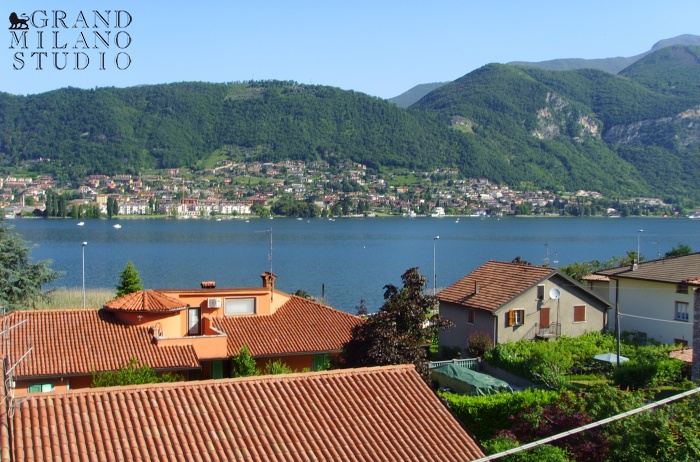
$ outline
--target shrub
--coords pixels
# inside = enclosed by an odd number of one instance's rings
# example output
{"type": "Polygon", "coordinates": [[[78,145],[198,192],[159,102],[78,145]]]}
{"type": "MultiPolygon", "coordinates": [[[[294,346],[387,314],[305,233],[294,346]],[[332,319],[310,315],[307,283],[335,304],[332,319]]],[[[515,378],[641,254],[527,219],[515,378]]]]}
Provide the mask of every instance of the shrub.
{"type": "Polygon", "coordinates": [[[528,389],[523,391],[512,393],[504,393],[482,396],[470,396],[460,395],[443,392],[438,392],[439,396],[445,399],[451,409],[460,421],[475,434],[478,439],[486,439],[494,437],[499,430],[510,427],[509,417],[526,408],[541,406],[555,402],[561,396],[558,392],[534,389],[528,389]]]}
{"type": "Polygon", "coordinates": [[[245,377],[258,375],[259,371],[256,366],[256,361],[251,355],[248,347],[245,345],[240,348],[238,355],[232,356],[231,361],[232,366],[231,375],[233,377],[245,377]]]}
{"type": "Polygon", "coordinates": [[[467,350],[468,356],[472,358],[483,357],[486,351],[493,346],[493,341],[489,333],[482,331],[478,331],[469,335],[468,339],[468,343],[467,350]]]}
{"type": "MultiPolygon", "coordinates": [[[[508,462],[567,462],[571,460],[564,449],[547,444],[543,445],[508,456],[499,459],[499,461],[508,462]]],[[[517,442],[506,436],[500,436],[493,439],[487,440],[481,443],[488,454],[494,454],[508,450],[520,446],[517,442]]]]}

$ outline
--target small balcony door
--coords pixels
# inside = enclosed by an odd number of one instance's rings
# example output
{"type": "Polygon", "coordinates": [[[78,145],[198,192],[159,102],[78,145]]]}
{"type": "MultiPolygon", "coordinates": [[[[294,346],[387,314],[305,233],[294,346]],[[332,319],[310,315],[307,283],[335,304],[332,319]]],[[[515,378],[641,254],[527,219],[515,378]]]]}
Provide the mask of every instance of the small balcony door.
{"type": "Polygon", "coordinates": [[[194,308],[188,308],[188,335],[193,336],[201,334],[200,321],[200,310],[199,306],[194,308]]]}
{"type": "Polygon", "coordinates": [[[539,322],[541,331],[547,331],[550,327],[550,308],[548,307],[543,307],[541,308],[540,309],[540,317],[539,322]]]}

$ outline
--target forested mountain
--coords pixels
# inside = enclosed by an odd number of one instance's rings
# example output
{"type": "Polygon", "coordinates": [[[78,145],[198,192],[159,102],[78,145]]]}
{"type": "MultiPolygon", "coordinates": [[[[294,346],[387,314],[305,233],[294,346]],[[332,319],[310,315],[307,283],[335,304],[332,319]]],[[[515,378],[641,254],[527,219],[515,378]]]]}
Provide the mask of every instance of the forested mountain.
{"type": "Polygon", "coordinates": [[[524,172],[523,179],[536,176],[538,185],[558,185],[561,178],[571,179],[583,188],[610,191],[647,190],[666,198],[688,196],[697,200],[700,175],[700,47],[675,46],[662,49],[640,60],[617,76],[598,70],[555,71],[504,65],[488,65],[432,92],[411,107],[436,114],[442,120],[482,141],[498,145],[491,153],[524,172]]]}
{"type": "Polygon", "coordinates": [[[483,177],[518,188],[544,188],[559,191],[596,190],[610,196],[651,195],[666,198],[691,197],[699,201],[700,160],[700,78],[699,49],[694,47],[669,47],[645,57],[617,76],[598,70],[554,71],[505,65],[487,65],[427,94],[409,109],[360,93],[322,86],[276,81],[219,84],[191,83],[83,90],[69,88],[25,97],[0,93],[0,169],[7,171],[20,166],[75,179],[90,173],[135,173],[147,168],[192,167],[214,154],[236,160],[354,160],[377,170],[387,167],[426,169],[456,166],[466,176],[483,177]]]}

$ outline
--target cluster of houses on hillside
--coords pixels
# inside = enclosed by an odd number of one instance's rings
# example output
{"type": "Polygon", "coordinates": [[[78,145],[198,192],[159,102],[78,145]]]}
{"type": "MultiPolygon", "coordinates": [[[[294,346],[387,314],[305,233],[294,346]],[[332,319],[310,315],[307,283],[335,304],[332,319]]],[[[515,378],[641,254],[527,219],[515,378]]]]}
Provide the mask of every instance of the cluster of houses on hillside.
{"type": "MultiPolygon", "coordinates": [[[[482,449],[444,406],[411,365],[322,371],[330,356],[339,353],[361,318],[275,288],[276,275],[265,271],[257,288],[219,288],[214,281],[202,281],[197,288],[142,290],[107,302],[103,308],[13,312],[4,316],[3,342],[5,377],[0,404],[0,460],[359,460],[474,460],[484,456],[482,449]],[[182,382],[94,389],[89,388],[94,373],[119,369],[135,358],[159,372],[179,373],[182,382]],[[302,373],[232,379],[233,359],[245,345],[260,368],[277,360],[302,373]]],[[[440,313],[455,325],[439,335],[439,347],[464,349],[472,332],[486,332],[494,344],[520,340],[548,339],[614,329],[616,324],[644,339],[699,347],[700,303],[700,253],[651,261],[591,274],[580,284],[557,269],[514,262],[487,262],[437,295],[440,313]]],[[[693,364],[694,380],[700,373],[700,364],[693,364]]]]}
{"type": "MultiPolygon", "coordinates": [[[[106,215],[108,198],[116,199],[120,215],[140,215],[155,214],[185,217],[207,217],[213,215],[247,215],[253,213],[255,205],[264,206],[276,198],[291,197],[300,201],[312,200],[321,210],[338,215],[338,205],[342,203],[347,213],[369,213],[379,212],[397,214],[419,213],[430,214],[438,207],[456,214],[508,214],[518,210],[551,212],[567,201],[585,202],[602,198],[599,193],[592,191],[577,191],[563,198],[550,191],[515,191],[504,185],[495,184],[486,179],[461,179],[456,170],[440,169],[433,172],[410,172],[411,176],[422,179],[417,183],[393,186],[390,178],[368,173],[365,165],[348,163],[332,168],[325,162],[286,161],[278,163],[249,162],[245,163],[222,162],[219,166],[202,172],[198,177],[173,168],[146,175],[91,175],[78,185],[58,184],[51,176],[45,175],[35,178],[10,176],[0,179],[0,206],[7,216],[44,209],[47,189],[75,196],[72,205],[97,204],[106,215]]],[[[638,198],[633,201],[640,206],[651,207],[664,205],[660,199],[638,198]]],[[[620,212],[609,207],[603,213],[614,215],[620,212]]]]}

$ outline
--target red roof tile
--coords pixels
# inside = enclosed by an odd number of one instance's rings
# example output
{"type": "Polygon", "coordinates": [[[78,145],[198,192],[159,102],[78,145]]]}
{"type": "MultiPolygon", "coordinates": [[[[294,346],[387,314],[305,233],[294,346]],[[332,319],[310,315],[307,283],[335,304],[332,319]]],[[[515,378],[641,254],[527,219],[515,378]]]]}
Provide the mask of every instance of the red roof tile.
{"type": "Polygon", "coordinates": [[[142,290],[111,300],[103,306],[108,309],[123,311],[150,312],[161,312],[181,310],[187,308],[187,304],[180,300],[169,297],[159,292],[152,290],[142,290]]]}
{"type": "Polygon", "coordinates": [[[147,327],[125,325],[120,323],[111,312],[104,310],[47,310],[43,311],[15,311],[6,316],[8,326],[23,322],[7,334],[11,361],[16,361],[32,347],[31,353],[17,365],[13,372],[16,378],[43,376],[65,376],[90,374],[94,371],[116,370],[126,365],[134,358],[154,369],[187,369],[199,367],[199,362],[192,346],[172,346],[160,347],[154,344],[147,327]]]}
{"type": "Polygon", "coordinates": [[[381,460],[468,461],[483,457],[483,452],[423,381],[411,366],[390,366],[380,368],[352,369],[315,373],[108,388],[30,395],[16,406],[12,419],[12,450],[15,461],[74,460],[88,461],[175,460],[231,461],[235,459],[292,461],[305,460],[328,461],[344,460],[375,461],[381,460]]]}
{"type": "Polygon", "coordinates": [[[361,318],[297,296],[293,296],[272,315],[242,316],[232,316],[221,318],[214,318],[214,324],[216,328],[226,333],[228,337],[228,355],[236,355],[244,344],[248,347],[253,357],[335,351],[340,351],[344,343],[350,339],[352,328],[363,320],[361,318]]]}
{"type": "Polygon", "coordinates": [[[514,263],[489,261],[468,275],[436,294],[438,300],[463,305],[468,307],[494,311],[521,293],[557,272],[553,268],[514,263]],[[474,290],[478,287],[478,293],[474,290]]]}
{"type": "Polygon", "coordinates": [[[595,272],[599,275],[609,276],[615,278],[645,280],[676,284],[682,283],[694,285],[700,283],[700,252],[696,252],[688,255],[640,262],[635,269],[629,266],[619,267],[595,272]]]}

